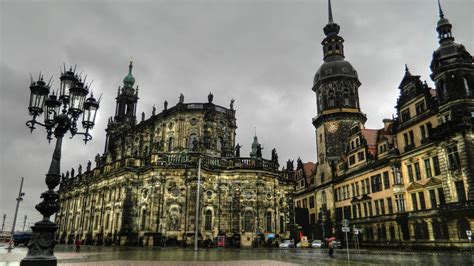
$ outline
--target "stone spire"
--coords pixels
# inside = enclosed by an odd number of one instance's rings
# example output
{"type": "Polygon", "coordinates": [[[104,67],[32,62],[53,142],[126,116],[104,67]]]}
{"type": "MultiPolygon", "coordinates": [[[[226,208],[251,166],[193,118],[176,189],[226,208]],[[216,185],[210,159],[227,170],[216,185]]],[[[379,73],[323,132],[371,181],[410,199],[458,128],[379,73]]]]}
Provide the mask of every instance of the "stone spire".
{"type": "Polygon", "coordinates": [[[450,42],[454,41],[454,37],[452,35],[451,28],[452,30],[452,25],[449,21],[449,20],[444,17],[444,15],[440,2],[440,0],[438,0],[439,16],[440,17],[437,23],[437,27],[436,29],[438,33],[439,43],[441,44],[450,42]]]}

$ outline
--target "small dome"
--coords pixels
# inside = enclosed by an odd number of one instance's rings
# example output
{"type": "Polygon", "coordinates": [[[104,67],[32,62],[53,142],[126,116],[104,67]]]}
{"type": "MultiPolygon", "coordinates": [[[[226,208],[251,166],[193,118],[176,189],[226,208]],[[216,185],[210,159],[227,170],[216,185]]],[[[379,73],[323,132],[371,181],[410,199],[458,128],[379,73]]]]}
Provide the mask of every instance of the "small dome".
{"type": "Polygon", "coordinates": [[[132,70],[133,66],[132,61],[130,61],[129,69],[129,73],[127,75],[123,80],[124,85],[132,87],[134,85],[135,81],[135,79],[132,74],[132,70]]]}
{"type": "Polygon", "coordinates": [[[334,77],[338,77],[342,76],[349,77],[358,78],[357,72],[353,66],[349,62],[345,60],[338,60],[336,61],[324,62],[317,71],[314,78],[314,85],[320,81],[329,78],[334,77]]]}

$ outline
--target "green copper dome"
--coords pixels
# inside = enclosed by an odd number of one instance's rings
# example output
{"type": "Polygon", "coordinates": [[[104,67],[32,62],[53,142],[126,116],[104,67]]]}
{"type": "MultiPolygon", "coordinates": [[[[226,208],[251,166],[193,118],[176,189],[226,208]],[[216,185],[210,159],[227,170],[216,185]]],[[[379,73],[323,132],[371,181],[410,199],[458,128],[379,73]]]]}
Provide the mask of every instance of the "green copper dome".
{"type": "Polygon", "coordinates": [[[123,82],[125,86],[130,86],[131,88],[134,84],[135,82],[135,79],[132,74],[132,70],[133,66],[132,61],[130,61],[129,69],[129,73],[128,74],[123,80],[123,82]]]}

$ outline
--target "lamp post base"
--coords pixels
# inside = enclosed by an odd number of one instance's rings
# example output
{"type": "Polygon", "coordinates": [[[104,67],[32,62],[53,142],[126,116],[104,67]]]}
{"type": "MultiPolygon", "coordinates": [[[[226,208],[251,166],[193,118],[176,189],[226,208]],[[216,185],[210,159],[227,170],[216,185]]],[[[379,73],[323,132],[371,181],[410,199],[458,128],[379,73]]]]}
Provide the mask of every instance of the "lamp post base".
{"type": "Polygon", "coordinates": [[[42,220],[42,221],[35,223],[35,225],[31,227],[33,232],[33,238],[28,244],[28,252],[26,256],[20,263],[21,266],[57,266],[57,259],[54,255],[54,247],[56,243],[55,238],[54,240],[55,233],[58,227],[54,222],[47,220],[42,220]]]}

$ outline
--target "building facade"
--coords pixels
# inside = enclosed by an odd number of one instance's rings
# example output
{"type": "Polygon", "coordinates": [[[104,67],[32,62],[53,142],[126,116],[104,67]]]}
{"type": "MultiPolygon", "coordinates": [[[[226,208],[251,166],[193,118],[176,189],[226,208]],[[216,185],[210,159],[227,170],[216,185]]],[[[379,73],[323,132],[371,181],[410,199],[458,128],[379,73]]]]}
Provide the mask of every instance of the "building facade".
{"type": "Polygon", "coordinates": [[[78,238],[89,244],[100,243],[159,245],[165,240],[169,243],[193,243],[197,216],[200,240],[214,240],[219,235],[226,235],[233,245],[251,246],[254,241],[270,234],[288,236],[292,210],[293,173],[279,170],[277,154],[273,151],[271,160],[263,159],[260,145],[255,136],[251,157],[240,157],[240,144],[235,145],[236,118],[232,100],[229,108],[213,104],[213,95],[209,94],[207,103],[185,103],[182,93],[176,106],[168,108],[168,102],[164,103],[162,112],[156,113],[155,106],[148,120],[142,113],[141,121],[137,123],[136,110],[138,99],[138,90],[134,87],[135,79],[132,74],[132,62],[129,71],[118,91],[115,115],[108,120],[104,153],[96,156],[94,169],[90,160],[85,171],[80,167],[76,175],[73,170],[64,174],[59,189],[61,210],[56,214],[56,221],[59,226],[57,237],[61,243],[70,243],[78,238]],[[200,178],[199,209],[197,203],[198,174],[200,178]]]}
{"type": "Polygon", "coordinates": [[[440,17],[436,28],[440,45],[434,53],[430,67],[435,88],[431,88],[416,75],[411,74],[407,66],[399,87],[400,93],[396,107],[396,116],[392,119],[384,119],[382,129],[368,129],[364,127],[366,119],[359,106],[357,90],[360,84],[355,68],[344,58],[343,38],[338,35],[340,27],[333,21],[331,7],[329,2],[329,23],[323,28],[326,37],[323,41],[324,62],[315,75],[313,90],[316,94],[318,113],[312,122],[316,129],[318,164],[311,176],[297,179],[296,203],[310,200],[315,202],[308,206],[309,213],[316,213],[316,220],[310,217],[310,233],[319,240],[331,235],[343,240],[342,220],[349,220],[351,231],[348,235],[350,242],[368,246],[385,246],[416,248],[426,247],[467,248],[469,244],[467,234],[474,226],[474,71],[473,58],[462,44],[456,43],[451,31],[452,26],[439,7],[440,17]]]}

